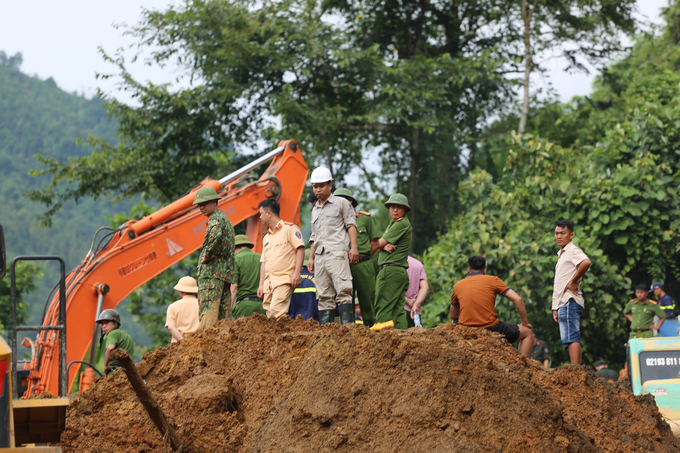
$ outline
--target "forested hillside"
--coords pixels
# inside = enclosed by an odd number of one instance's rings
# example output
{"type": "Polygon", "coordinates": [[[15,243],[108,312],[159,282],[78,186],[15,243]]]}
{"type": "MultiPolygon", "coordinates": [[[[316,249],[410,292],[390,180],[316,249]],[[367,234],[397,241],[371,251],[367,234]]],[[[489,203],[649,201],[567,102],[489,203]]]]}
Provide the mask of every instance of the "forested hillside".
{"type": "MultiPolygon", "coordinates": [[[[24,195],[27,190],[45,187],[49,178],[34,178],[29,175],[30,170],[42,168],[34,154],[39,153],[64,161],[70,157],[78,157],[90,154],[88,146],[75,143],[78,137],[85,138],[91,133],[115,143],[116,122],[109,119],[100,99],[87,99],[78,95],[62,91],[52,79],[43,80],[23,74],[20,69],[21,54],[9,57],[0,51],[0,172],[0,191],[2,198],[0,221],[4,228],[8,261],[17,255],[52,254],[61,256],[65,259],[68,271],[80,262],[89,248],[92,236],[98,227],[110,224],[105,216],[111,217],[117,212],[128,212],[130,203],[112,206],[110,202],[94,200],[85,196],[76,203],[70,201],[54,216],[51,228],[36,227],[36,218],[46,210],[43,205],[27,200],[24,195]]],[[[30,320],[37,321],[47,293],[58,277],[57,264],[45,265],[44,278],[36,280],[37,289],[28,296],[30,320]]],[[[143,336],[141,330],[136,337],[139,342],[143,336]]]]}

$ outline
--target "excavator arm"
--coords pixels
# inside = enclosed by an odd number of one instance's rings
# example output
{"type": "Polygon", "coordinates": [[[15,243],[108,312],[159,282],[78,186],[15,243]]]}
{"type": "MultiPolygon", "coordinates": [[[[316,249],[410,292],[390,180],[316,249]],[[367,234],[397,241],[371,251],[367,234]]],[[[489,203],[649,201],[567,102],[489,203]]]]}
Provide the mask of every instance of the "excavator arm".
{"type": "MultiPolygon", "coordinates": [[[[91,248],[84,260],[67,276],[66,291],[67,363],[83,360],[88,350],[95,342],[95,320],[101,310],[116,307],[133,291],[200,248],[203,243],[207,220],[193,204],[196,191],[202,187],[212,187],[224,197],[217,203],[234,225],[248,220],[246,233],[255,245],[255,251],[261,251],[263,235],[258,206],[261,201],[270,198],[278,199],[281,207],[281,219],[300,224],[300,202],[308,172],[308,168],[295,141],[281,141],[277,149],[219,181],[206,179],[177,201],[138,221],[132,220],[116,229],[100,229],[108,232],[97,243],[95,234],[91,248]],[[258,180],[248,183],[254,178],[247,172],[269,161],[270,165],[258,180]]],[[[35,354],[27,368],[31,369],[25,398],[48,391],[57,396],[59,370],[57,356],[59,337],[57,331],[41,331],[34,346],[35,354]]],[[[53,325],[57,323],[59,296],[54,294],[43,315],[43,325],[53,325]]],[[[68,389],[73,384],[78,368],[74,366],[68,373],[68,389]]]]}

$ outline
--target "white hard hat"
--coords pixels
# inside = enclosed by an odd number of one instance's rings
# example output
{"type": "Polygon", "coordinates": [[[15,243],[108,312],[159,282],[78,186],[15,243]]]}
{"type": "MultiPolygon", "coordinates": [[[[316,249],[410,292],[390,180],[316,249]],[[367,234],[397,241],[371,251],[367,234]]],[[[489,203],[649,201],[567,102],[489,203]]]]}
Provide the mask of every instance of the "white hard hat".
{"type": "Polygon", "coordinates": [[[322,183],[332,181],[333,178],[329,169],[324,167],[318,167],[312,172],[311,179],[312,184],[318,183],[322,183]]]}

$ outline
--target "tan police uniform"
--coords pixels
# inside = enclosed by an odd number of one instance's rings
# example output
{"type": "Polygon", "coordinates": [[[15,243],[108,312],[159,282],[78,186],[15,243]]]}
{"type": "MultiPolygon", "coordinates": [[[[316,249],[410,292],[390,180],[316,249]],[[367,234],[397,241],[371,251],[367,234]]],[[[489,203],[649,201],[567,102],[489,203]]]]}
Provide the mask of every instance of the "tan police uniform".
{"type": "Polygon", "coordinates": [[[350,202],[344,198],[332,194],[323,204],[318,200],[312,211],[312,231],[309,242],[315,244],[314,268],[315,280],[319,302],[319,310],[335,310],[335,301],[339,305],[352,303],[353,286],[349,260],[350,241],[348,231],[350,227],[356,227],[356,214],[350,202]],[[337,295],[336,300],[332,299],[337,295]]]}
{"type": "MultiPolygon", "coordinates": [[[[199,328],[199,306],[197,297],[194,295],[185,295],[183,298],[171,304],[167,310],[165,327],[174,326],[183,335],[197,331],[199,328]]],[[[173,337],[172,342],[178,341],[173,337]]]]}
{"type": "Polygon", "coordinates": [[[304,242],[299,228],[294,224],[280,220],[272,232],[271,228],[264,238],[264,246],[260,262],[265,264],[265,276],[263,284],[264,298],[263,307],[266,311],[268,317],[278,317],[287,315],[293,290],[292,285],[292,278],[295,270],[297,251],[300,247],[304,248],[304,242]]]}

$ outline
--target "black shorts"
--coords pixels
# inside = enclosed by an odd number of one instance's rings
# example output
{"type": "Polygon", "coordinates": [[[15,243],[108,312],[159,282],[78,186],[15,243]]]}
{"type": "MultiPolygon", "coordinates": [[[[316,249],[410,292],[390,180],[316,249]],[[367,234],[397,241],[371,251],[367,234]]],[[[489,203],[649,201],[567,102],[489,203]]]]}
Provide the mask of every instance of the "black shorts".
{"type": "Polygon", "coordinates": [[[519,325],[517,324],[510,324],[499,321],[497,324],[484,329],[499,333],[510,343],[516,342],[519,338],[520,334],[519,325]]]}

